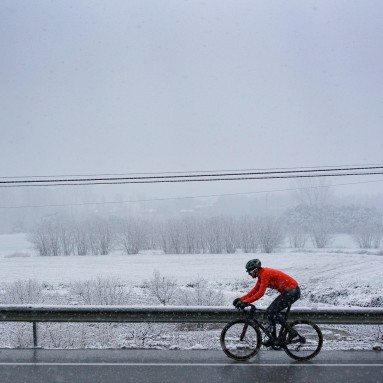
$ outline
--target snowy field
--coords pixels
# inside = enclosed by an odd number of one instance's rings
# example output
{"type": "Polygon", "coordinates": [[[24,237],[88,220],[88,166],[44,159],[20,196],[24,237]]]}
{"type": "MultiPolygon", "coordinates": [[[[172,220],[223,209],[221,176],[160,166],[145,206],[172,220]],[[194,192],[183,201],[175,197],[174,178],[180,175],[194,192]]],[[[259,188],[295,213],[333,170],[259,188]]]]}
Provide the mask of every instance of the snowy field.
{"type": "Polygon", "coordinates": [[[155,271],[184,285],[201,278],[215,285],[220,285],[223,290],[233,291],[231,287],[242,283],[252,283],[251,279],[245,272],[244,266],[247,260],[255,257],[259,258],[265,267],[278,268],[293,276],[302,285],[311,291],[323,292],[329,289],[348,290],[349,294],[360,300],[360,305],[365,305],[366,298],[366,287],[374,295],[383,291],[383,250],[362,250],[357,248],[305,249],[296,250],[288,248],[269,254],[258,253],[254,254],[201,254],[169,255],[154,251],[136,255],[128,255],[117,252],[107,256],[79,256],[41,257],[35,255],[24,234],[0,235],[0,283],[32,279],[54,285],[67,284],[72,282],[88,280],[97,277],[116,278],[131,284],[139,284],[151,277],[155,271]]]}
{"type": "MultiPolygon", "coordinates": [[[[271,254],[208,254],[168,255],[154,251],[136,255],[127,255],[117,252],[107,256],[81,256],[41,257],[35,255],[24,235],[0,235],[0,304],[10,303],[5,291],[14,291],[11,286],[18,281],[34,280],[44,286],[32,303],[55,304],[88,304],[79,290],[79,283],[85,283],[98,278],[120,280],[127,297],[123,304],[134,305],[160,305],[147,287],[155,272],[174,281],[179,289],[179,296],[168,304],[184,305],[187,293],[190,302],[197,282],[203,280],[206,293],[217,292],[221,294],[219,303],[208,301],[209,305],[231,306],[232,299],[246,293],[255,283],[245,272],[244,265],[251,258],[260,258],[264,266],[281,269],[298,280],[302,289],[302,297],[294,307],[383,307],[383,250],[365,250],[344,246],[344,238],[338,239],[339,246],[328,249],[297,249],[285,248],[271,254]]],[[[152,326],[150,331],[157,332],[157,337],[141,340],[140,336],[146,331],[131,325],[97,325],[97,336],[94,325],[66,324],[46,324],[41,327],[43,347],[69,348],[84,347],[135,347],[142,341],[141,347],[187,347],[219,348],[219,330],[206,328],[201,331],[178,332],[171,325],[169,334],[165,334],[163,327],[152,326]],[[127,333],[131,333],[131,340],[127,341],[127,333]]],[[[382,346],[383,336],[379,326],[321,326],[326,338],[325,349],[368,349],[377,344],[382,346]]],[[[20,324],[0,324],[1,347],[30,347],[30,332],[28,326],[24,327],[20,324]]],[[[259,303],[258,307],[265,307],[276,297],[275,293],[269,291],[259,303]]]]}

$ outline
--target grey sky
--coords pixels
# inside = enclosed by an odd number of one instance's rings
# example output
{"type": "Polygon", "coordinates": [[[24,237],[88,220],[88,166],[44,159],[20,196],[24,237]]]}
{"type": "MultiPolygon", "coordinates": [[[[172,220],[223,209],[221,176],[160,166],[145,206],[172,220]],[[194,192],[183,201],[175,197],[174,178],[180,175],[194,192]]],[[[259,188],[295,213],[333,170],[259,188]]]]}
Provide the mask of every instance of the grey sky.
{"type": "MultiPolygon", "coordinates": [[[[179,1],[146,0],[112,1],[38,1],[2,0],[0,7],[0,130],[0,176],[176,171],[382,163],[383,113],[383,4],[380,0],[276,1],[179,1]]],[[[234,190],[233,186],[178,186],[179,193],[234,190]]],[[[272,184],[238,183],[234,189],[238,191],[278,188],[281,184],[272,184]]],[[[367,181],[359,178],[347,181],[367,181]]]]}

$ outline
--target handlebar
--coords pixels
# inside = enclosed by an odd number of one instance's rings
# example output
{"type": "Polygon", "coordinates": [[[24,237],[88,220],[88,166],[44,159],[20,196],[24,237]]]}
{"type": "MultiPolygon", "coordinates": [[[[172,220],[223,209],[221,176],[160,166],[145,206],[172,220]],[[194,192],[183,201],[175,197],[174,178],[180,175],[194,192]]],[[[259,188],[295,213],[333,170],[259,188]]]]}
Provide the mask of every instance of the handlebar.
{"type": "Polygon", "coordinates": [[[256,309],[255,305],[251,304],[249,304],[250,308],[250,313],[253,314],[256,310],[256,309]]]}
{"type": "Polygon", "coordinates": [[[250,314],[252,315],[254,314],[256,310],[256,306],[252,304],[248,304],[245,308],[240,309],[239,307],[238,310],[242,311],[246,311],[246,308],[249,307],[250,307],[250,314]]]}

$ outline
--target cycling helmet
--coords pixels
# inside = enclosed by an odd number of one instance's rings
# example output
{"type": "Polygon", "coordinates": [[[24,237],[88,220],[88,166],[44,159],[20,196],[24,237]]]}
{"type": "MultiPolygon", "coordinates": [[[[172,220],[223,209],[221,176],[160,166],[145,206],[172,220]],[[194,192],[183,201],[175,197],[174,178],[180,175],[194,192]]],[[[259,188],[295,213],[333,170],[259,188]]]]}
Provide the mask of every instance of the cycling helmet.
{"type": "Polygon", "coordinates": [[[247,262],[245,267],[247,272],[251,271],[257,268],[261,268],[261,261],[258,259],[252,259],[247,262]]]}

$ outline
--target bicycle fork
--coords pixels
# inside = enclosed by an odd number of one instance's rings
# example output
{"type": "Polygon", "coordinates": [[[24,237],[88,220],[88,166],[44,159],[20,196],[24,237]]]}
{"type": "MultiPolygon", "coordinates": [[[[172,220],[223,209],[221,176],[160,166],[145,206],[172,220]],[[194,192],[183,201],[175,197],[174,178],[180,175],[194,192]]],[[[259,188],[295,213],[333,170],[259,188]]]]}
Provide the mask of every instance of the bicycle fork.
{"type": "Polygon", "coordinates": [[[243,341],[245,337],[248,327],[248,323],[245,323],[245,324],[242,331],[240,338],[240,341],[243,341]]]}

